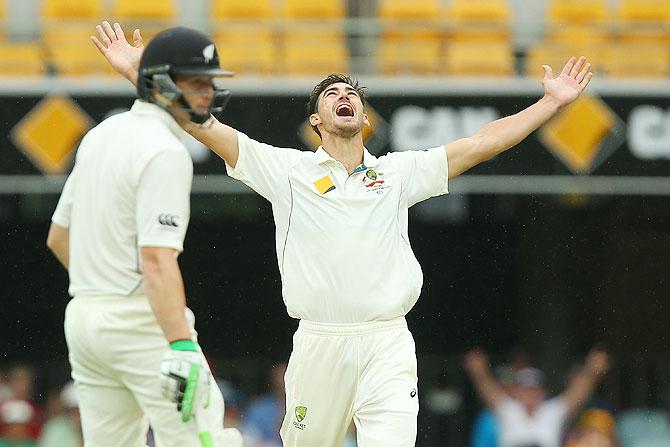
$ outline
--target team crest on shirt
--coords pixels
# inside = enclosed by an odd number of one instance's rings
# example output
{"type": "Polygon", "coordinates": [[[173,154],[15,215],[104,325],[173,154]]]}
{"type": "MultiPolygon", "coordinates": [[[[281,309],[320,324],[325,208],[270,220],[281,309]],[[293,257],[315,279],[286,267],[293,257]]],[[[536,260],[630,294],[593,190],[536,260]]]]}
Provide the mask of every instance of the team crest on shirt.
{"type": "Polygon", "coordinates": [[[296,406],[295,409],[294,413],[295,415],[296,421],[293,422],[294,427],[298,429],[303,430],[306,428],[306,424],[302,422],[306,419],[307,413],[307,407],[305,406],[296,406]]]}
{"type": "Polygon", "coordinates": [[[368,168],[362,179],[363,186],[366,192],[373,192],[377,194],[383,194],[384,190],[388,189],[391,185],[385,184],[384,175],[382,172],[379,172],[372,168],[368,168]]]}

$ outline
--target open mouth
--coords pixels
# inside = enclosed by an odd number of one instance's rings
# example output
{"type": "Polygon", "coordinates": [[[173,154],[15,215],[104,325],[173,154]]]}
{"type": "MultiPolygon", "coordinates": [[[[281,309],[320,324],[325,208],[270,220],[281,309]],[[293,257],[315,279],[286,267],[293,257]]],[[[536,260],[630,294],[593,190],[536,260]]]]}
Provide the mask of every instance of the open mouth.
{"type": "Polygon", "coordinates": [[[346,116],[353,117],[354,115],[354,110],[352,106],[346,103],[343,103],[338,106],[335,111],[337,116],[346,116]]]}

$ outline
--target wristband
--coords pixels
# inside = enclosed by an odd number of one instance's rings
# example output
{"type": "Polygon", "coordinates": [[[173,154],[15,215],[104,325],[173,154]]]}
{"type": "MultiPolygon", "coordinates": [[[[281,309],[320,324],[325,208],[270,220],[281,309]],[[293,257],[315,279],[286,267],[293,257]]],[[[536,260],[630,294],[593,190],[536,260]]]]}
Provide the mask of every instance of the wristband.
{"type": "Polygon", "coordinates": [[[177,351],[188,351],[197,352],[197,344],[191,340],[177,340],[170,343],[170,349],[177,351]]]}

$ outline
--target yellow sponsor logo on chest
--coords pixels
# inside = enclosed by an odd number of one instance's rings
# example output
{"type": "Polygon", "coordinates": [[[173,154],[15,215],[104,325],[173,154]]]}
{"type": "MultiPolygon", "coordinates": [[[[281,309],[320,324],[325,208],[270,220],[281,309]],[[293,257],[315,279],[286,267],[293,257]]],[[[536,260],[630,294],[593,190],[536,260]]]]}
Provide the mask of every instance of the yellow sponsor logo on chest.
{"type": "Polygon", "coordinates": [[[333,190],[336,188],[330,176],[327,175],[313,182],[314,185],[319,193],[323,195],[328,192],[333,190]]]}

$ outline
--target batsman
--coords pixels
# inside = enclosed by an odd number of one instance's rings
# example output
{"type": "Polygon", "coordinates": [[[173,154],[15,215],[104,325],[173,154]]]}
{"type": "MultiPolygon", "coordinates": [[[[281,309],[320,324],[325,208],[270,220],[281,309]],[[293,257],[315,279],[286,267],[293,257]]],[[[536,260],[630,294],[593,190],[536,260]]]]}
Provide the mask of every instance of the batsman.
{"type": "Polygon", "coordinates": [[[140,447],[146,444],[148,426],[152,427],[157,447],[241,447],[241,435],[234,429],[223,429],[224,401],[197,342],[193,313],[186,307],[185,292],[177,257],[182,250],[190,215],[189,199],[193,172],[192,159],[180,139],[184,134],[174,117],[197,122],[217,109],[216,101],[225,99],[228,92],[214,87],[213,78],[232,75],[220,68],[215,46],[209,38],[196,31],[179,27],[158,34],[143,53],[136,101],[130,111],[106,119],[84,136],[77,153],[74,167],[67,180],[52,219],[47,245],[69,272],[71,299],[66,309],[64,325],[70,363],[78,397],[85,447],[140,447]]]}

